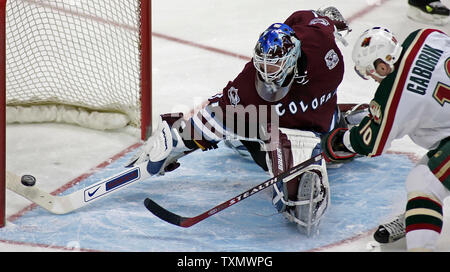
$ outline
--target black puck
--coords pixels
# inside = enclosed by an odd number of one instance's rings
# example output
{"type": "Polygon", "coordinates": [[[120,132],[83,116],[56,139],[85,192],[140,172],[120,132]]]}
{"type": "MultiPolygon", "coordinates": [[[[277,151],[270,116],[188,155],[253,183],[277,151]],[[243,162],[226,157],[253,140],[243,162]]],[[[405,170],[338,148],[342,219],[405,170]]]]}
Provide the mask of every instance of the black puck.
{"type": "Polygon", "coordinates": [[[36,182],[36,178],[34,176],[30,175],[23,175],[21,178],[21,183],[26,186],[34,186],[36,182]]]}

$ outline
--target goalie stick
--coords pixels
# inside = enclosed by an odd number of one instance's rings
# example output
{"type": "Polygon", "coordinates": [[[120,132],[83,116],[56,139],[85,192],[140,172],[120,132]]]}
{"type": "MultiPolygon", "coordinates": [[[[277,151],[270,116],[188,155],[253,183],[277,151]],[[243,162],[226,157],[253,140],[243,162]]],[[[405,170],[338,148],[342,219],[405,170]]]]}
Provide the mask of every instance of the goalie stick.
{"type": "MultiPolygon", "coordinates": [[[[22,196],[52,213],[57,214],[66,214],[82,207],[131,185],[157,174],[164,160],[155,162],[147,161],[131,167],[129,166],[122,171],[110,177],[106,178],[84,188],[69,194],[60,196],[53,195],[39,188],[38,186],[22,183],[22,177],[10,172],[6,171],[6,188],[22,196]]],[[[178,166],[176,161],[167,165],[165,169],[168,173],[173,170],[178,166]]],[[[198,149],[193,149],[185,152],[185,154],[192,153],[198,149]]],[[[136,147],[133,144],[132,148],[136,147]]]]}
{"type": "Polygon", "coordinates": [[[299,175],[310,168],[316,162],[323,159],[322,153],[321,153],[301,163],[278,175],[267,180],[260,184],[255,186],[240,194],[214,207],[203,213],[193,217],[184,217],[171,212],[167,210],[149,198],[144,199],[144,204],[147,209],[156,216],[167,222],[181,227],[188,228],[225,209],[269,187],[279,181],[286,182],[299,175]]]}
{"type": "MultiPolygon", "coordinates": [[[[20,177],[13,173],[6,171],[6,188],[22,196],[52,213],[57,214],[66,214],[82,207],[131,185],[157,174],[164,160],[155,162],[147,161],[134,166],[127,165],[125,170],[72,193],[60,196],[51,194],[34,185],[34,182],[30,184],[23,183],[24,176],[20,177]]],[[[179,164],[176,161],[168,164],[165,168],[165,172],[169,172],[177,168],[179,164]]],[[[121,156],[142,144],[134,144],[117,155],[121,156]]],[[[186,154],[196,151],[196,149],[183,152],[186,154]]]]}
{"type": "Polygon", "coordinates": [[[21,181],[22,178],[15,174],[7,171],[6,174],[6,185],[8,189],[22,196],[52,213],[57,214],[66,214],[89,204],[112,193],[130,185],[143,180],[151,176],[147,167],[149,162],[145,162],[133,167],[128,168],[121,172],[67,195],[57,196],[51,194],[41,189],[37,186],[26,186],[21,181]]]}

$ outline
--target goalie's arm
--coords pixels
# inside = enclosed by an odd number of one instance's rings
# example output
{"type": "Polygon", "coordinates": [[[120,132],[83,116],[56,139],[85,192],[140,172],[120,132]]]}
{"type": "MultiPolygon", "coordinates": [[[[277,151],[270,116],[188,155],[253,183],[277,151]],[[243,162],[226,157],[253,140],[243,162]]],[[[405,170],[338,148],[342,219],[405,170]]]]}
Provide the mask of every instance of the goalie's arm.
{"type": "Polygon", "coordinates": [[[184,117],[186,126],[184,126],[180,134],[186,146],[190,148],[198,147],[203,151],[217,148],[217,144],[221,141],[225,139],[256,140],[260,139],[260,130],[261,124],[256,120],[252,120],[249,114],[243,105],[235,105],[233,106],[229,104],[229,97],[225,98],[224,93],[219,93],[211,98],[199,108],[184,117]]]}

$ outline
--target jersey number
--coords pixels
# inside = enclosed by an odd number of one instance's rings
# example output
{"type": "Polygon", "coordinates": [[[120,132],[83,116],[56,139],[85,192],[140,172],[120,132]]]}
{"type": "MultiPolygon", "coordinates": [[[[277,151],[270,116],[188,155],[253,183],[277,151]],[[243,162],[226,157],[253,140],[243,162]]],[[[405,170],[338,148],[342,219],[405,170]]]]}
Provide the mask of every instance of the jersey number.
{"type": "Polygon", "coordinates": [[[372,130],[370,126],[372,120],[369,120],[365,126],[359,131],[360,135],[362,135],[363,142],[368,146],[369,146],[372,140],[372,130]]]}
{"type": "Polygon", "coordinates": [[[448,86],[442,83],[443,82],[438,82],[434,91],[433,96],[438,103],[443,107],[445,102],[450,103],[450,86],[448,86]]]}
{"type": "MultiPolygon", "coordinates": [[[[442,82],[438,82],[434,91],[433,96],[441,106],[445,106],[444,105],[445,102],[450,103],[450,86],[446,85],[442,82]]],[[[448,58],[445,62],[445,70],[447,74],[448,77],[450,77],[450,58],[448,58]]]]}

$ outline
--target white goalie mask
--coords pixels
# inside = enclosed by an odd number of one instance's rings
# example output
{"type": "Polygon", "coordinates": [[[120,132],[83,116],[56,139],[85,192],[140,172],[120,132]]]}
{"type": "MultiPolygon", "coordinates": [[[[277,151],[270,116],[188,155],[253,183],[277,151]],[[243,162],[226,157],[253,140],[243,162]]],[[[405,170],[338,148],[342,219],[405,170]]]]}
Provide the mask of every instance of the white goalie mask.
{"type": "Polygon", "coordinates": [[[365,80],[369,79],[369,75],[372,74],[380,78],[385,78],[376,72],[375,61],[381,60],[390,66],[392,72],[394,69],[394,65],[400,57],[402,50],[402,48],[393,34],[388,29],[379,27],[374,27],[363,32],[356,42],[351,55],[355,65],[355,72],[365,80]]]}
{"type": "Polygon", "coordinates": [[[253,57],[253,64],[257,71],[255,82],[255,86],[258,94],[265,100],[271,102],[277,101],[285,97],[289,91],[293,81],[296,70],[297,60],[301,54],[301,41],[295,36],[295,32],[288,25],[280,23],[274,23],[267,30],[262,33],[255,47],[253,57]]]}

